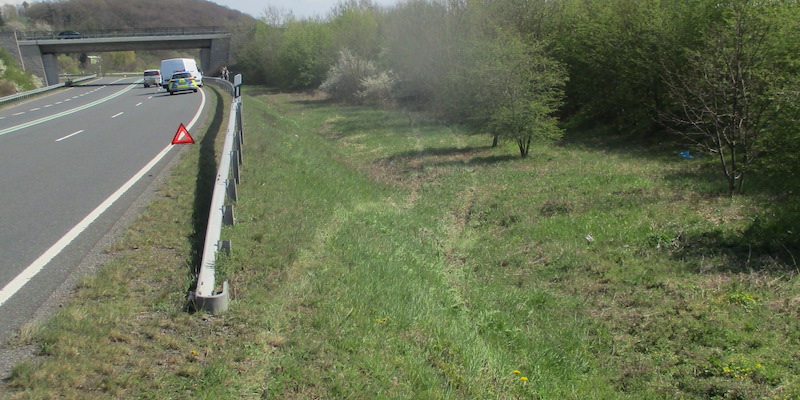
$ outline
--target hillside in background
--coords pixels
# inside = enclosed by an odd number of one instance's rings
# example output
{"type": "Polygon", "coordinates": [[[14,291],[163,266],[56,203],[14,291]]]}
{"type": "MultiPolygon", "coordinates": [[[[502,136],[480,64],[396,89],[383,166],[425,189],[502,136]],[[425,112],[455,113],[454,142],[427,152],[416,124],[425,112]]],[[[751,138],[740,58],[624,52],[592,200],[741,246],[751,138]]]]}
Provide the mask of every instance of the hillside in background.
{"type": "Polygon", "coordinates": [[[251,16],[204,0],[139,0],[135,1],[119,0],[96,1],[92,0],[71,0],[62,2],[32,2],[24,12],[28,20],[45,23],[55,30],[66,29],[84,31],[143,28],[174,27],[226,27],[254,21],[251,16]]]}
{"type": "MultiPolygon", "coordinates": [[[[251,37],[257,20],[250,15],[204,0],[139,0],[135,1],[121,0],[67,0],[63,1],[35,1],[23,6],[5,6],[1,9],[0,30],[10,30],[41,33],[56,33],[67,30],[77,31],[85,34],[118,31],[145,30],[149,29],[214,28],[230,31],[232,35],[232,60],[236,60],[237,44],[247,42],[241,38],[251,37]]],[[[64,74],[121,72],[140,71],[147,68],[157,68],[161,59],[175,57],[198,57],[198,50],[188,50],[177,52],[173,50],[76,54],[58,54],[59,71],[64,74]],[[89,56],[98,56],[91,63],[89,56]]]]}

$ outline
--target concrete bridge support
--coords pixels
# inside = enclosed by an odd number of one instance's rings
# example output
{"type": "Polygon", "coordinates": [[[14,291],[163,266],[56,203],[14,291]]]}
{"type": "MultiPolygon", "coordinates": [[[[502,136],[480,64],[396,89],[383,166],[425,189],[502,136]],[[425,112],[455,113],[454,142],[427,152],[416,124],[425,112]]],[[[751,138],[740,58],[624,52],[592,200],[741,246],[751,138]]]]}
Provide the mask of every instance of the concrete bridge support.
{"type": "Polygon", "coordinates": [[[46,79],[46,85],[53,85],[59,83],[59,73],[58,68],[57,55],[53,53],[46,53],[41,55],[41,58],[44,70],[44,74],[46,79]]]}
{"type": "Polygon", "coordinates": [[[213,76],[219,76],[221,68],[228,65],[230,62],[230,38],[223,38],[221,39],[212,39],[210,48],[202,48],[200,52],[200,62],[204,75],[213,76]]]}
{"type": "Polygon", "coordinates": [[[57,60],[56,55],[51,53],[47,54],[43,54],[38,46],[19,46],[16,32],[0,32],[0,46],[9,53],[23,70],[30,73],[39,78],[44,86],[47,86],[59,83],[57,60]]]}
{"type": "MultiPolygon", "coordinates": [[[[35,46],[20,46],[21,64],[26,72],[30,73],[41,79],[43,86],[53,85],[58,83],[58,74],[56,65],[54,65],[56,73],[54,77],[48,77],[45,66],[44,57],[39,48],[35,46]]],[[[55,56],[51,54],[53,60],[55,60],[55,56]]]]}

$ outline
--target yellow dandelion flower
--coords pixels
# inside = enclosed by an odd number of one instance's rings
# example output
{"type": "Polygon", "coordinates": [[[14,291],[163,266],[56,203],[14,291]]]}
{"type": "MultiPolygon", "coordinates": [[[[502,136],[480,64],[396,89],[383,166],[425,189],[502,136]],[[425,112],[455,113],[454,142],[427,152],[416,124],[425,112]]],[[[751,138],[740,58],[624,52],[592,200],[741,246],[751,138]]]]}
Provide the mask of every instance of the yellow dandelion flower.
{"type": "Polygon", "coordinates": [[[522,376],[521,378],[520,376],[520,381],[525,382],[529,381],[528,380],[528,378],[524,376],[522,376]]]}
{"type": "Polygon", "coordinates": [[[514,370],[513,373],[515,374],[519,374],[522,373],[518,370],[514,370]]]}

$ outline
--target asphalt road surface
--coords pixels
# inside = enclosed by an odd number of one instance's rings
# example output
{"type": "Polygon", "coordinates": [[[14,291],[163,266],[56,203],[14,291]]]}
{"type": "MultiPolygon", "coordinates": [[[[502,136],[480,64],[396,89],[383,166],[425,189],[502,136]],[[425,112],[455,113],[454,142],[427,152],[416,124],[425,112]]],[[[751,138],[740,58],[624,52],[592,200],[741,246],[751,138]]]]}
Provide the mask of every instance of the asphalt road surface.
{"type": "Polygon", "coordinates": [[[59,289],[81,263],[179,151],[171,143],[181,123],[191,131],[200,122],[206,102],[204,92],[170,95],[162,89],[144,88],[139,78],[106,77],[29,100],[5,106],[0,111],[0,348],[10,336],[47,305],[52,293],[59,289]]]}

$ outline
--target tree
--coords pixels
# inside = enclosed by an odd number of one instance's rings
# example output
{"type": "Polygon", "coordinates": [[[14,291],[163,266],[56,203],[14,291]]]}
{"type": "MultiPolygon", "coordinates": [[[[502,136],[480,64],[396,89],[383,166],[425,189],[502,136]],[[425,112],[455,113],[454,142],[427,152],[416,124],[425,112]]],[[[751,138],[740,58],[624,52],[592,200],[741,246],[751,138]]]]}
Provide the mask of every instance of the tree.
{"type": "Polygon", "coordinates": [[[291,10],[286,8],[273,5],[268,5],[263,11],[259,20],[265,23],[266,25],[274,27],[279,27],[296,20],[296,18],[291,10]]]}
{"type": "MultiPolygon", "coordinates": [[[[275,86],[280,86],[281,76],[278,65],[278,56],[283,40],[282,25],[275,25],[276,21],[266,17],[260,21],[257,21],[253,26],[243,27],[239,36],[250,40],[242,40],[237,43],[236,53],[237,67],[246,73],[248,81],[275,86]]],[[[289,16],[280,21],[293,21],[293,17],[289,16]]]]}
{"type": "Polygon", "coordinates": [[[771,26],[767,15],[772,3],[750,0],[731,0],[719,4],[724,7],[724,20],[710,32],[703,47],[688,51],[687,63],[682,66],[673,66],[672,71],[679,71],[667,75],[671,95],[678,105],[677,111],[666,114],[666,119],[676,131],[689,138],[703,151],[716,156],[727,185],[728,195],[742,191],[748,166],[760,155],[757,144],[765,133],[765,125],[767,112],[777,93],[770,90],[771,83],[780,72],[772,70],[767,55],[767,41],[771,26]]]}
{"type": "Polygon", "coordinates": [[[800,2],[785,2],[771,14],[775,19],[772,25],[775,29],[770,30],[766,59],[771,61],[767,67],[771,72],[769,95],[772,104],[767,109],[763,140],[756,143],[757,151],[763,155],[753,163],[754,169],[774,175],[789,176],[800,176],[800,56],[800,43],[797,39],[800,35],[800,2]]]}
{"type": "Polygon", "coordinates": [[[330,43],[331,39],[329,26],[320,21],[306,20],[302,21],[290,21],[283,32],[283,38],[278,55],[278,64],[282,77],[282,81],[286,88],[294,90],[301,89],[306,89],[319,86],[324,79],[328,68],[333,62],[335,55],[332,51],[330,43]]]}
{"type": "Polygon", "coordinates": [[[384,26],[386,36],[385,49],[382,54],[386,67],[397,74],[399,81],[397,89],[398,100],[402,103],[428,109],[433,114],[441,111],[439,100],[448,100],[440,97],[443,93],[442,88],[446,83],[455,61],[452,43],[452,37],[449,33],[452,16],[443,1],[420,0],[411,0],[400,4],[387,16],[384,26]]]}
{"type": "Polygon", "coordinates": [[[350,3],[343,3],[339,5],[331,16],[330,22],[332,33],[332,45],[338,51],[346,49],[356,56],[371,60],[376,59],[381,51],[381,37],[379,33],[379,21],[377,8],[368,1],[363,0],[359,3],[352,0],[350,3]]]}
{"type": "Polygon", "coordinates": [[[506,138],[516,143],[522,157],[528,157],[531,144],[535,141],[547,142],[560,138],[562,134],[554,114],[557,110],[563,97],[563,87],[566,80],[565,74],[559,64],[545,54],[541,42],[528,43],[516,37],[501,34],[493,43],[489,43],[490,48],[483,52],[485,56],[477,67],[484,79],[485,85],[482,96],[486,109],[489,128],[494,138],[495,145],[499,139],[506,138]]]}

